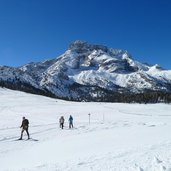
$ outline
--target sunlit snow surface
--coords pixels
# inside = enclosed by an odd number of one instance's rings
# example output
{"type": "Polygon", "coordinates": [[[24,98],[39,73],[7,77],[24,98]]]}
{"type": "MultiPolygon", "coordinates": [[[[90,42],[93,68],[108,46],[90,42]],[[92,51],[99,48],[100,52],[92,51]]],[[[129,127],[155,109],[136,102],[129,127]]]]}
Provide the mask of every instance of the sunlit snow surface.
{"type": "Polygon", "coordinates": [[[24,93],[0,88],[0,171],[93,171],[167,171],[171,171],[171,105],[165,104],[150,104],[146,105],[140,104],[104,103],[88,103],[68,102],[24,93]],[[20,141],[16,141],[20,134],[20,127],[22,116],[28,118],[30,122],[30,132],[32,139],[27,141],[27,135],[23,135],[25,140],[20,141]],[[70,113],[74,118],[74,130],[68,130],[68,120],[70,113]],[[65,127],[63,131],[59,127],[58,120],[62,114],[65,118],[65,127]],[[90,125],[88,116],[89,112],[91,115],[90,125]]]}

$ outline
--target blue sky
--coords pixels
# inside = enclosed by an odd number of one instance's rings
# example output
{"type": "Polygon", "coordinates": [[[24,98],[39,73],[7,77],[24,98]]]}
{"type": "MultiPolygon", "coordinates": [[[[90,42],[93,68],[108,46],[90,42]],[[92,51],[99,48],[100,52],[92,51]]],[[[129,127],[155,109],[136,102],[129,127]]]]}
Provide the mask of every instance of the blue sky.
{"type": "Polygon", "coordinates": [[[34,61],[35,62],[56,57],[64,52],[72,41],[80,39],[95,44],[103,44],[115,48],[126,49],[131,53],[134,59],[152,64],[158,64],[167,69],[171,69],[171,16],[171,0],[0,0],[0,65],[19,66],[26,63],[34,61]]]}

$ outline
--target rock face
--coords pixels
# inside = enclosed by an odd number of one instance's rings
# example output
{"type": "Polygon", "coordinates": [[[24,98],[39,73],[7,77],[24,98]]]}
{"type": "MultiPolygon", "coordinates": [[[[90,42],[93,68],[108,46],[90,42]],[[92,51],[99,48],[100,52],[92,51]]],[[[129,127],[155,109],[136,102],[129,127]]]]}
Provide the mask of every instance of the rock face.
{"type": "Polygon", "coordinates": [[[147,92],[171,92],[171,70],[164,70],[157,65],[152,66],[135,61],[127,51],[109,48],[101,45],[92,45],[82,41],[75,41],[70,45],[68,50],[62,55],[54,59],[36,63],[30,63],[21,67],[15,68],[4,66],[0,67],[0,84],[1,86],[28,92],[71,100],[77,100],[79,101],[84,100],[88,101],[92,100],[97,101],[111,101],[107,98],[113,94],[116,98],[120,94],[134,94],[147,92]]]}

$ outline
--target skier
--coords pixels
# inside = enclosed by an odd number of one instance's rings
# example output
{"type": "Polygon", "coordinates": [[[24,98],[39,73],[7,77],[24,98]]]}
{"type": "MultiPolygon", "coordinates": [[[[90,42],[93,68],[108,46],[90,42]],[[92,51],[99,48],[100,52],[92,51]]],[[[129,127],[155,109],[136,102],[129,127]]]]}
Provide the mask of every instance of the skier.
{"type": "Polygon", "coordinates": [[[19,139],[20,140],[22,140],[24,130],[25,131],[26,131],[28,138],[29,140],[30,138],[30,136],[28,131],[29,125],[29,123],[28,118],[27,120],[24,116],[22,122],[22,123],[20,127],[21,129],[22,127],[21,136],[19,139]]]}
{"type": "Polygon", "coordinates": [[[59,120],[60,127],[62,130],[64,126],[64,122],[65,120],[63,116],[61,116],[59,120]]]}
{"type": "Polygon", "coordinates": [[[69,121],[69,127],[70,129],[73,128],[73,118],[70,114],[69,121]]]}

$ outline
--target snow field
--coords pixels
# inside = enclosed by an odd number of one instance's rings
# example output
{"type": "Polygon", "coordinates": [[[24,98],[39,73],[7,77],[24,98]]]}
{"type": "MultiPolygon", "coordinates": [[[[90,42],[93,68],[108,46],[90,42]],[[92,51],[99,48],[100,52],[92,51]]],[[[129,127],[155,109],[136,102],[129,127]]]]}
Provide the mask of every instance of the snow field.
{"type": "Polygon", "coordinates": [[[140,171],[171,171],[171,135],[169,131],[171,128],[171,105],[165,104],[150,104],[146,105],[140,104],[102,103],[69,102],[20,92],[6,89],[0,89],[0,171],[81,171],[140,171]],[[29,119],[30,123],[29,131],[33,139],[26,141],[27,137],[24,133],[24,140],[20,141],[15,141],[20,135],[20,128],[21,120],[23,116],[29,119]],[[65,118],[65,126],[64,130],[59,129],[58,119],[62,114],[65,118]],[[70,113],[74,118],[74,129],[68,130],[68,120],[70,113]],[[89,112],[91,115],[91,120],[90,125],[88,118],[89,112]]]}

